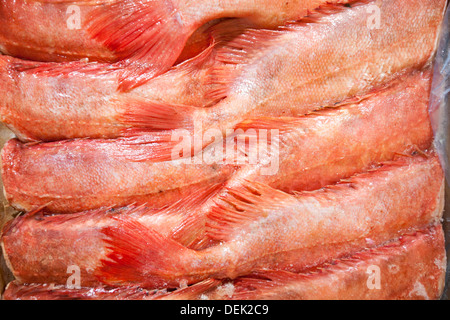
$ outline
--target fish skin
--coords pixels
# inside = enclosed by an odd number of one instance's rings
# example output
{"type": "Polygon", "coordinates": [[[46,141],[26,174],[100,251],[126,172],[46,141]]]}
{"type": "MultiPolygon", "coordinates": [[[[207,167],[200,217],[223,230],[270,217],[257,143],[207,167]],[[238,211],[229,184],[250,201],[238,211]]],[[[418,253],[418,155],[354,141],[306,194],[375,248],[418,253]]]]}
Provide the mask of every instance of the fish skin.
{"type": "MultiPolygon", "coordinates": [[[[254,277],[244,277],[233,282],[233,293],[232,300],[436,300],[440,298],[445,284],[446,259],[444,234],[440,224],[413,234],[405,235],[398,240],[393,240],[384,246],[366,251],[311,271],[298,274],[280,271],[261,271],[254,274],[254,277]],[[369,267],[379,267],[380,283],[379,289],[369,289],[370,278],[369,267]]],[[[230,299],[217,292],[213,291],[205,296],[212,300],[230,299]]]]}
{"type": "MultiPolygon", "coordinates": [[[[412,151],[429,149],[432,145],[433,136],[428,114],[429,91],[431,78],[430,69],[405,75],[392,82],[382,90],[377,90],[364,97],[349,100],[342,105],[298,118],[271,118],[248,121],[240,127],[247,132],[251,129],[280,130],[279,139],[279,161],[277,174],[267,174],[266,158],[259,159],[259,164],[242,166],[226,184],[227,188],[234,189],[242,186],[242,181],[253,181],[262,183],[289,193],[316,190],[369,169],[381,162],[393,160],[398,154],[411,154],[412,151]]],[[[179,229],[181,235],[175,234],[174,238],[191,248],[199,249],[210,244],[205,233],[205,226],[201,227],[200,220],[194,225],[188,224],[179,229]],[[191,227],[191,232],[185,229],[191,227]]],[[[215,199],[210,199],[201,208],[189,213],[188,219],[202,219],[206,222],[208,216],[215,207],[215,199]]],[[[227,194],[225,190],[221,195],[227,194]]]]}
{"type": "MultiPolygon", "coordinates": [[[[209,129],[219,129],[225,132],[244,120],[264,116],[297,116],[325,106],[333,105],[355,95],[363,95],[395,78],[405,69],[418,68],[428,62],[435,49],[435,40],[441,19],[438,0],[428,3],[423,2],[409,10],[397,10],[398,0],[386,0],[382,6],[383,19],[390,20],[394,19],[407,20],[410,29],[399,29],[400,23],[374,31],[359,26],[367,20],[367,4],[353,7],[329,10],[314,14],[306,21],[278,31],[264,30],[251,30],[217,50],[214,65],[207,63],[196,74],[189,63],[165,74],[126,94],[116,91],[122,68],[97,66],[99,70],[84,73],[82,68],[90,68],[91,64],[75,63],[67,67],[70,77],[65,76],[62,70],[50,73],[45,67],[18,72],[9,66],[3,74],[0,89],[5,97],[0,108],[3,120],[24,140],[53,140],[88,137],[93,138],[112,138],[130,134],[129,128],[148,131],[181,128],[205,133],[209,129]],[[346,42],[354,43],[354,29],[362,30],[357,37],[368,46],[346,46],[346,42]],[[408,46],[401,43],[393,45],[407,34],[408,46]],[[359,57],[374,56],[373,61],[361,62],[359,57]],[[102,74],[105,68],[114,68],[112,73],[102,74]],[[318,74],[322,75],[329,73],[334,76],[316,78],[318,74]],[[409,23],[412,14],[417,14],[414,18],[417,23],[409,23]],[[212,108],[199,109],[194,107],[206,105],[212,108]],[[321,38],[314,34],[321,32],[325,35],[321,38]],[[291,54],[294,47],[299,54],[291,54]],[[332,30],[328,30],[330,25],[337,25],[332,30]],[[217,104],[212,103],[226,97],[217,104]],[[202,128],[196,128],[197,124],[202,124],[202,128]],[[390,12],[385,19],[384,12],[390,12]],[[340,19],[345,22],[335,23],[340,19]],[[308,53],[315,52],[315,56],[308,53]]],[[[171,153],[162,155],[168,159],[171,153]]]]}
{"type": "Polygon", "coordinates": [[[220,129],[225,135],[227,129],[233,128],[243,121],[260,117],[296,117],[327,106],[332,106],[354,96],[363,96],[372,90],[393,80],[406,70],[419,69],[428,64],[435,51],[438,29],[442,22],[442,15],[445,2],[440,0],[426,1],[415,0],[406,2],[399,0],[386,0],[381,3],[380,11],[382,23],[380,29],[371,30],[367,27],[368,11],[373,2],[355,4],[351,9],[343,6],[319,10],[304,21],[288,26],[281,30],[251,30],[236,38],[218,55],[225,64],[241,65],[235,74],[219,66],[212,71],[212,82],[217,85],[210,95],[222,100],[210,108],[191,108],[167,105],[167,117],[162,116],[159,105],[153,118],[151,106],[141,105],[131,109],[124,120],[134,126],[151,129],[155,123],[170,124],[172,130],[178,117],[178,128],[191,130],[191,134],[206,132],[211,129],[220,129]]]}
{"type": "Polygon", "coordinates": [[[289,21],[296,20],[307,15],[309,11],[329,2],[333,3],[348,2],[344,0],[334,0],[330,1],[318,0],[268,1],[231,0],[227,1],[199,1],[192,3],[176,0],[147,0],[140,2],[129,0],[119,0],[105,6],[100,7],[92,13],[87,24],[87,29],[91,36],[117,54],[127,67],[122,76],[120,86],[125,91],[133,88],[164,72],[174,63],[181,52],[187,40],[195,30],[212,20],[223,18],[244,18],[260,28],[274,28],[285,25],[289,21]],[[145,69],[145,75],[141,74],[145,69]]]}
{"type": "Polygon", "coordinates": [[[445,244],[442,227],[438,225],[412,234],[404,235],[399,240],[393,240],[380,247],[368,250],[303,273],[298,274],[281,271],[260,270],[247,277],[239,278],[231,282],[211,279],[184,289],[180,289],[170,294],[153,293],[142,288],[124,287],[109,289],[103,287],[95,288],[68,289],[64,287],[38,284],[24,285],[16,281],[11,282],[6,289],[4,295],[4,300],[149,300],[154,299],[195,300],[350,300],[406,300],[439,299],[443,291],[444,287],[446,265],[445,244]],[[368,269],[372,266],[380,267],[381,289],[370,290],[367,285],[369,278],[368,269]]]}
{"type": "MultiPolygon", "coordinates": [[[[99,42],[91,38],[85,28],[73,29],[68,29],[68,20],[73,13],[68,7],[74,3],[50,1],[1,0],[0,5],[0,43],[0,51],[5,54],[20,58],[41,61],[72,61],[87,58],[92,61],[113,62],[118,60],[117,55],[99,42]]],[[[98,6],[110,2],[105,0],[87,1],[76,3],[80,11],[81,22],[98,6]]]]}
{"type": "MultiPolygon", "coordinates": [[[[380,162],[391,160],[398,153],[409,153],[417,148],[421,150],[428,149],[431,145],[433,137],[427,111],[430,82],[430,70],[405,75],[386,87],[358,100],[351,99],[347,104],[295,119],[266,119],[246,123],[244,129],[257,128],[280,129],[279,169],[274,175],[263,175],[262,170],[267,167],[262,160],[257,165],[241,165],[233,173],[233,179],[227,182],[228,187],[239,186],[241,180],[258,181],[288,192],[303,190],[313,190],[339,181],[380,162]],[[368,131],[367,128],[375,128],[375,122],[377,129],[368,131]],[[389,130],[392,134],[385,136],[389,130]]],[[[95,209],[94,204],[88,205],[88,199],[100,191],[99,197],[104,197],[118,182],[111,178],[104,180],[95,178],[100,171],[110,172],[119,166],[126,177],[124,168],[131,167],[141,168],[151,167],[163,169],[166,164],[176,167],[177,161],[134,163],[133,153],[137,152],[145,158],[158,148],[151,143],[125,146],[121,156],[114,156],[120,149],[120,140],[79,140],[31,145],[22,145],[16,141],[10,142],[3,150],[2,178],[5,183],[5,193],[12,206],[28,210],[51,203],[46,210],[61,212],[72,212],[82,210],[95,209]],[[85,190],[80,205],[75,205],[75,200],[64,198],[73,195],[73,190],[85,190]],[[50,196],[46,199],[40,197],[44,192],[50,196]],[[109,158],[113,154],[114,158],[107,160],[101,157],[109,158]],[[80,170],[87,175],[79,175],[80,170]]],[[[112,206],[111,200],[108,196],[94,203],[98,206],[112,206]]],[[[198,170],[186,164],[182,166],[190,172],[198,170]]],[[[212,166],[196,165],[212,172],[212,166]]],[[[114,205],[126,205],[130,203],[113,201],[114,205]]],[[[202,211],[196,209],[195,216],[200,217],[202,211]]],[[[183,173],[184,169],[178,167],[176,172],[183,173]]],[[[202,229],[196,226],[198,234],[202,234],[202,229]]]]}
{"type": "Polygon", "coordinates": [[[119,207],[131,204],[148,204],[154,207],[161,207],[175,202],[201,187],[226,181],[236,169],[235,165],[222,165],[192,164],[179,160],[158,162],[140,161],[129,161],[125,155],[135,152],[142,153],[152,152],[155,144],[149,143],[142,144],[133,142],[129,145],[130,140],[68,140],[43,144],[25,145],[14,138],[6,143],[2,151],[2,178],[4,183],[6,196],[11,205],[20,210],[29,211],[44,206],[50,212],[69,213],[105,207],[119,207]],[[23,182],[24,177],[28,181],[24,186],[23,182]]]}
{"type": "Polygon", "coordinates": [[[215,42],[233,38],[247,27],[248,23],[242,21],[228,20],[211,26],[204,33],[208,34],[208,48],[195,57],[178,65],[167,72],[142,86],[126,93],[117,91],[120,69],[115,65],[82,61],[66,63],[46,63],[22,60],[7,56],[0,56],[0,92],[4,98],[0,103],[0,115],[2,122],[9,126],[22,141],[51,141],[86,137],[93,138],[118,138],[131,126],[121,121],[121,116],[129,108],[149,100],[156,104],[167,103],[204,107],[214,102],[205,94],[210,88],[209,81],[209,70],[214,66],[216,53],[224,44],[215,42]],[[216,39],[211,43],[213,35],[216,39]]]}
{"type": "MultiPolygon", "coordinates": [[[[194,33],[188,40],[185,47],[175,63],[177,65],[198,55],[203,51],[208,48],[211,42],[211,29],[218,24],[222,23],[225,19],[216,19],[218,20],[213,20],[205,24],[195,31],[194,33]]],[[[231,19],[234,20],[239,20],[237,19],[231,19]]],[[[248,23],[250,27],[250,23],[248,22],[248,23]]]]}
{"type": "MultiPolygon", "coordinates": [[[[68,25],[70,19],[76,12],[70,9],[70,5],[76,4],[80,10],[81,23],[98,7],[112,2],[107,0],[83,1],[21,1],[1,0],[0,5],[0,24],[4,27],[0,28],[0,53],[23,59],[38,61],[59,62],[74,61],[87,58],[91,61],[114,63],[118,61],[118,56],[112,51],[91,37],[82,23],[75,29],[70,29],[68,25]]],[[[178,60],[177,64],[195,56],[208,47],[210,38],[207,29],[218,21],[211,21],[197,29],[188,40],[178,60]]]]}
{"type": "Polygon", "coordinates": [[[398,154],[408,154],[415,150],[425,150],[431,148],[433,135],[427,109],[432,76],[429,68],[404,74],[389,83],[385,87],[376,89],[364,96],[354,97],[334,106],[300,117],[260,118],[243,122],[237,127],[247,132],[253,129],[259,134],[260,129],[270,130],[279,129],[279,169],[276,174],[266,177],[262,176],[262,166],[245,166],[234,177],[265,183],[289,193],[301,190],[315,190],[365,170],[378,163],[391,160],[398,154]]]}
{"type": "MultiPolygon", "coordinates": [[[[317,189],[349,177],[358,172],[366,170],[380,162],[391,160],[397,154],[408,153],[416,148],[425,150],[431,146],[432,132],[427,113],[430,71],[426,70],[401,77],[384,89],[359,100],[351,100],[347,104],[288,122],[282,118],[270,123],[269,119],[262,123],[268,127],[279,128],[282,123],[280,139],[280,166],[277,175],[261,175],[261,167],[243,166],[225,181],[224,185],[230,189],[242,187],[242,180],[258,181],[288,192],[317,189]],[[317,166],[310,166],[313,159],[317,166]],[[365,130],[376,126],[377,130],[365,130]],[[392,134],[386,137],[388,130],[392,134]]],[[[107,209],[100,210],[96,213],[84,212],[73,214],[67,217],[48,216],[51,211],[61,207],[49,207],[38,219],[25,215],[20,228],[6,236],[4,251],[11,261],[16,278],[20,279],[22,274],[31,274],[33,270],[40,270],[37,276],[60,277],[60,281],[65,281],[67,264],[86,265],[89,270],[95,268],[106,252],[99,228],[92,229],[91,225],[115,227],[114,215],[107,209]],[[41,261],[39,253],[43,249],[52,258],[45,263],[41,261]],[[81,233],[84,237],[84,242],[73,242],[81,233]],[[37,243],[38,249],[30,243],[37,243]]],[[[216,206],[217,199],[227,194],[227,189],[221,189],[211,198],[194,206],[183,199],[179,201],[179,208],[161,209],[157,219],[145,213],[134,215],[139,223],[152,228],[188,247],[198,249],[207,247],[218,242],[206,230],[208,218],[216,206]]],[[[12,192],[9,186],[17,184],[22,192],[31,186],[39,195],[43,187],[49,187],[55,174],[29,173],[38,183],[33,187],[28,176],[22,173],[18,180],[27,182],[14,182],[6,176],[11,169],[3,169],[4,181],[8,181],[5,191],[12,204],[19,203],[19,207],[31,208],[46,204],[47,200],[25,197],[20,193],[12,192]]],[[[33,148],[41,148],[47,144],[24,147],[33,154],[29,161],[36,164],[39,171],[48,162],[48,171],[60,166],[46,160],[48,153],[43,153],[44,159],[34,159],[33,148]]],[[[54,196],[51,200],[61,206],[65,212],[73,210],[73,201],[65,201],[54,196]]],[[[69,147],[71,157],[75,157],[79,141],[62,143],[69,147]]],[[[11,154],[8,160],[2,162],[6,168],[18,161],[19,155],[11,154]]],[[[63,166],[61,176],[55,181],[65,181],[72,169],[63,166]]],[[[52,152],[56,154],[66,152],[54,142],[52,152]]],[[[89,279],[93,275],[82,270],[83,279],[89,279]]],[[[79,171],[86,172],[85,167],[72,171],[76,178],[79,171]]],[[[61,188],[55,184],[52,193],[59,192],[61,188]]],[[[257,124],[249,122],[245,130],[257,124]]],[[[28,282],[45,281],[41,277],[28,282]]],[[[86,168],[91,168],[91,162],[85,161],[86,168]]],[[[111,206],[106,200],[100,205],[111,206]]],[[[88,150],[95,149],[86,142],[88,150]]],[[[4,156],[10,152],[5,148],[4,156]]]]}
{"type": "Polygon", "coordinates": [[[98,273],[99,280],[106,285],[138,285],[150,288],[176,287],[181,283],[194,283],[209,278],[234,278],[246,275],[257,269],[263,268],[297,272],[353,254],[366,248],[374,247],[399,236],[403,233],[421,229],[440,220],[443,207],[443,172],[436,154],[426,158],[416,157],[400,160],[368,173],[359,175],[340,185],[293,196],[259,184],[238,190],[223,203],[233,203],[233,209],[223,207],[216,211],[216,223],[208,226],[219,236],[225,240],[222,244],[198,251],[189,249],[129,218],[118,217],[118,226],[103,229],[110,252],[98,273]]]}

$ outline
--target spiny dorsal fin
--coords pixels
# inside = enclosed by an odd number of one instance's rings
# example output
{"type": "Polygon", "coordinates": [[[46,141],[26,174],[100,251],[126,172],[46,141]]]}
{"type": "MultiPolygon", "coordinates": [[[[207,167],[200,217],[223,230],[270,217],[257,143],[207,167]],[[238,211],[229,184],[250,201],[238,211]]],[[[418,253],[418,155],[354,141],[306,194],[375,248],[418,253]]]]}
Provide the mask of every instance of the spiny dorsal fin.
{"type": "Polygon", "coordinates": [[[286,205],[286,202],[293,201],[297,201],[294,197],[279,190],[274,189],[264,184],[247,181],[240,181],[239,185],[228,189],[226,194],[222,195],[210,211],[207,222],[207,235],[212,239],[220,241],[227,241],[231,239],[234,233],[254,221],[266,217],[273,211],[286,205]]]}

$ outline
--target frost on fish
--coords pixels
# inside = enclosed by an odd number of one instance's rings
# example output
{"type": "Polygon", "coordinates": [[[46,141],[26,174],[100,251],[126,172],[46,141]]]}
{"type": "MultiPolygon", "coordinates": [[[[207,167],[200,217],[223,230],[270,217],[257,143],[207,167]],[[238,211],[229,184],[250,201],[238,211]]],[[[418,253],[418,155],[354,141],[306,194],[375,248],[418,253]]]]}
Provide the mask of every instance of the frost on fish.
{"type": "Polygon", "coordinates": [[[223,133],[249,119],[264,117],[298,117],[321,108],[333,106],[352,97],[361,97],[395,79],[402,73],[422,68],[429,63],[435,49],[435,43],[444,1],[439,0],[432,4],[421,1],[405,2],[392,0],[381,3],[384,20],[397,22],[374,32],[366,27],[368,4],[363,2],[348,8],[341,6],[324,14],[319,12],[303,21],[291,24],[279,30],[248,30],[222,48],[217,55],[222,64],[216,64],[211,72],[211,96],[220,101],[207,109],[195,109],[171,105],[166,106],[166,116],[160,109],[143,106],[131,109],[127,116],[144,125],[147,119],[150,128],[159,121],[158,128],[166,121],[173,127],[178,121],[178,127],[194,131],[196,123],[202,123],[202,133],[209,129],[219,129],[223,133]],[[355,37],[354,29],[358,31],[359,46],[353,45],[355,37]],[[230,72],[229,64],[239,66],[235,72],[230,72]],[[366,56],[374,57],[367,61],[366,56]],[[434,18],[427,13],[433,12],[434,18]],[[219,124],[216,119],[222,119],[219,124]]]}
{"type": "Polygon", "coordinates": [[[188,39],[194,31],[208,21],[225,17],[246,18],[259,27],[273,28],[303,17],[311,10],[323,5],[328,6],[339,1],[316,1],[300,0],[287,2],[283,1],[264,1],[256,3],[251,2],[229,1],[225,3],[214,1],[201,1],[189,6],[177,1],[149,0],[138,2],[127,0],[119,0],[94,10],[90,16],[88,30],[92,37],[117,54],[125,66],[119,85],[122,90],[128,90],[143,84],[152,78],[164,72],[175,63],[188,39]]]}
{"type": "Polygon", "coordinates": [[[193,283],[210,277],[221,278],[233,278],[247,274],[252,270],[265,267],[297,272],[308,267],[321,264],[367,247],[364,236],[369,236],[380,244],[414,228],[423,228],[440,220],[442,213],[442,191],[443,175],[438,159],[434,154],[423,158],[419,156],[391,163],[371,172],[357,176],[339,185],[321,190],[292,196],[260,184],[253,184],[248,188],[239,188],[223,201],[232,207],[219,206],[209,225],[215,239],[224,240],[222,244],[200,251],[189,249],[131,219],[119,218],[117,226],[105,228],[106,243],[111,251],[98,274],[99,279],[106,284],[119,285],[138,283],[148,287],[177,286],[181,279],[193,283]],[[381,201],[385,204],[382,210],[373,205],[381,201]],[[427,202],[428,208],[422,207],[427,202]]]}
{"type": "Polygon", "coordinates": [[[445,260],[444,236],[441,225],[436,225],[416,232],[403,235],[398,239],[394,239],[375,248],[367,249],[350,256],[299,273],[271,270],[255,270],[249,275],[232,280],[221,281],[210,279],[185,288],[172,291],[162,290],[149,290],[138,287],[127,287],[111,288],[101,287],[70,289],[63,286],[40,284],[21,284],[16,281],[9,284],[4,295],[5,300],[34,300],[38,299],[57,300],[75,299],[84,300],[154,300],[231,300],[279,300],[293,299],[316,300],[343,299],[347,300],[364,299],[438,299],[443,287],[445,276],[445,269],[433,262],[445,260]],[[368,271],[371,266],[376,266],[380,269],[381,284],[379,289],[368,288],[368,271]],[[391,266],[396,265],[394,272],[391,266]]]}
{"type": "MultiPolygon", "coordinates": [[[[136,77],[146,80],[144,84],[126,93],[116,90],[123,74],[129,71],[123,65],[81,61],[66,63],[41,63],[33,61],[6,62],[9,67],[1,73],[0,92],[5,97],[0,104],[2,119],[18,132],[23,140],[51,140],[81,138],[114,138],[139,131],[149,132],[179,128],[191,130],[197,122],[203,122],[203,133],[210,129],[217,129],[223,133],[246,120],[263,116],[299,116],[323,107],[332,106],[354,96],[363,96],[376,88],[381,87],[404,71],[419,68],[429,63],[435,48],[435,40],[444,0],[403,2],[396,0],[382,2],[383,21],[397,21],[375,31],[366,28],[368,2],[360,1],[349,7],[341,5],[325,5],[301,20],[276,30],[251,28],[241,20],[227,20],[211,27],[212,44],[195,57],[150,80],[142,69],[136,77]],[[359,39],[357,47],[353,45],[356,35],[359,39]],[[367,55],[373,58],[366,62],[367,55]]],[[[132,29],[137,26],[134,20],[128,25],[123,20],[131,19],[122,13],[97,26],[113,37],[121,37],[116,28],[132,29]],[[116,18],[125,24],[115,24],[116,18]]],[[[129,0],[112,2],[113,9],[139,10],[143,7],[151,11],[153,7],[146,7],[147,1],[137,4],[129,0]]],[[[326,1],[309,1],[307,6],[317,6],[326,1]]],[[[101,7],[103,19],[112,13],[101,7]]],[[[164,44],[159,43],[151,49],[160,50],[164,44]]],[[[151,44],[138,42],[145,46],[151,44]]]]}
{"type": "Polygon", "coordinates": [[[303,273],[294,273],[266,270],[257,271],[252,275],[240,278],[235,281],[236,290],[233,299],[240,300],[284,300],[288,299],[299,300],[303,299],[310,300],[392,300],[401,299],[410,300],[439,299],[445,282],[445,270],[432,262],[436,259],[440,261],[445,260],[445,240],[441,225],[436,225],[412,234],[405,235],[382,246],[364,251],[327,265],[312,269],[303,273]],[[380,278],[380,288],[369,288],[368,284],[369,280],[368,269],[374,266],[378,267],[380,278]],[[396,265],[395,272],[390,266],[396,265]]]}

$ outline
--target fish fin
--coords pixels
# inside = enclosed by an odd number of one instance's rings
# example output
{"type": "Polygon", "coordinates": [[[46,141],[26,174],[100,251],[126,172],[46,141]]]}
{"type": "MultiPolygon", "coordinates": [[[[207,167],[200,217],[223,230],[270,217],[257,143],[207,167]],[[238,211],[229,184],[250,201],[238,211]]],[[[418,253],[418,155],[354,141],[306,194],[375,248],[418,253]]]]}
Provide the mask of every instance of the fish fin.
{"type": "Polygon", "coordinates": [[[208,47],[195,56],[182,62],[174,67],[173,68],[174,71],[181,72],[186,76],[193,75],[199,70],[208,62],[212,59],[213,53],[216,45],[213,41],[208,47]]]}
{"type": "Polygon", "coordinates": [[[119,89],[125,91],[138,87],[154,77],[167,71],[176,61],[193,30],[186,25],[172,1],[162,0],[146,0],[142,1],[120,0],[100,7],[92,13],[88,27],[89,34],[96,40],[102,43],[109,49],[114,52],[125,67],[120,80],[119,89]]]}
{"type": "MultiPolygon", "coordinates": [[[[231,86],[237,77],[241,74],[239,70],[240,66],[250,62],[257,54],[261,54],[265,47],[271,45],[280,33],[280,31],[257,29],[249,29],[229,42],[218,50],[216,54],[216,62],[209,75],[208,84],[211,88],[207,94],[210,99],[217,101],[225,98],[228,94],[231,86]]],[[[226,41],[229,36],[217,31],[215,36],[218,42],[226,41]]]]}
{"type": "Polygon", "coordinates": [[[170,275],[179,273],[183,266],[183,255],[187,254],[191,251],[177,242],[161,235],[156,231],[146,227],[134,219],[127,217],[113,217],[117,222],[116,226],[103,228],[101,232],[105,235],[104,242],[106,243],[108,252],[105,259],[101,260],[102,265],[97,274],[98,279],[103,283],[111,285],[120,285],[137,283],[140,285],[148,285],[155,288],[160,287],[167,287],[170,281],[170,275]]]}
{"type": "Polygon", "coordinates": [[[294,197],[288,194],[261,183],[243,181],[236,187],[228,188],[226,194],[220,197],[219,199],[211,209],[208,215],[207,224],[207,236],[212,239],[219,241],[226,241],[230,240],[235,232],[248,224],[261,218],[267,217],[274,209],[284,207],[285,203],[291,201],[297,201],[294,197]]]}
{"type": "MultiPolygon", "coordinates": [[[[185,77],[194,76],[199,71],[204,70],[206,77],[205,87],[206,86],[210,85],[211,81],[210,82],[211,73],[217,63],[216,59],[216,55],[223,47],[250,28],[250,24],[243,19],[227,19],[216,24],[208,28],[205,32],[211,35],[211,43],[207,48],[196,56],[174,67],[173,70],[184,75],[185,77]]],[[[208,94],[205,96],[208,98],[205,107],[210,107],[218,101],[208,94]]],[[[234,66],[228,65],[231,73],[233,70],[234,66]]]]}
{"type": "Polygon", "coordinates": [[[271,130],[278,130],[281,132],[288,132],[297,128],[303,121],[304,117],[258,117],[260,118],[246,120],[236,125],[235,129],[241,129],[247,132],[249,129],[262,130],[260,129],[271,130]]]}
{"type": "Polygon", "coordinates": [[[284,288],[288,287],[289,283],[304,278],[308,277],[308,274],[298,274],[280,270],[256,270],[250,275],[236,279],[234,283],[235,291],[232,299],[243,300],[255,299],[255,297],[262,299],[267,294],[272,294],[275,288],[284,288]]]}
{"type": "Polygon", "coordinates": [[[219,286],[223,281],[215,279],[208,279],[201,282],[195,284],[188,287],[179,289],[170,293],[155,298],[155,300],[200,300],[201,295],[206,293],[211,290],[219,286]]]}
{"type": "Polygon", "coordinates": [[[133,99],[126,99],[126,101],[121,101],[120,104],[123,105],[123,112],[118,116],[118,120],[122,123],[136,129],[149,131],[168,130],[176,129],[180,128],[189,129],[193,128],[193,122],[192,115],[195,108],[190,106],[169,104],[161,102],[147,100],[133,99]]]}
{"type": "Polygon", "coordinates": [[[370,3],[373,0],[342,0],[338,1],[328,1],[321,4],[315,8],[307,10],[307,12],[305,16],[295,20],[287,22],[284,26],[280,26],[278,30],[290,30],[305,26],[305,25],[321,23],[323,18],[335,14],[337,14],[346,10],[351,10],[356,7],[370,3]]]}
{"type": "MultiPolygon", "coordinates": [[[[210,27],[208,31],[211,35],[212,40],[215,44],[215,48],[218,50],[224,49],[231,43],[235,40],[251,30],[256,30],[252,28],[253,26],[249,21],[245,19],[235,18],[231,18],[220,22],[210,27]]],[[[220,53],[223,51],[219,51],[219,55],[220,53]]]]}
{"type": "Polygon", "coordinates": [[[62,63],[54,62],[42,62],[22,61],[13,63],[11,67],[17,72],[24,72],[41,76],[52,77],[58,77],[56,76],[67,77],[79,74],[84,75],[96,75],[96,76],[108,74],[121,70],[117,65],[80,60],[78,61],[66,62],[62,63]]]}
{"type": "Polygon", "coordinates": [[[180,225],[173,231],[172,238],[183,245],[192,249],[197,249],[201,248],[204,241],[205,220],[203,219],[203,215],[199,214],[198,210],[203,210],[202,207],[206,202],[218,194],[223,187],[225,183],[218,183],[203,189],[202,189],[182,199],[170,207],[164,210],[164,213],[175,212],[185,212],[186,216],[180,225]]]}

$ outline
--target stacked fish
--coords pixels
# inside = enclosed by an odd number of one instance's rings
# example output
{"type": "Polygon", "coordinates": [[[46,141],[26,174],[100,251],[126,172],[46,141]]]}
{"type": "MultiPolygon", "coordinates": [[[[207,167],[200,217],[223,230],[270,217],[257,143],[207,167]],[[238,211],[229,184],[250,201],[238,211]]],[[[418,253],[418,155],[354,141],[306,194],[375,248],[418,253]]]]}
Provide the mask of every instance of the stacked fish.
{"type": "Polygon", "coordinates": [[[5,299],[438,299],[443,291],[446,262],[442,224],[444,174],[432,145],[433,135],[428,111],[433,61],[446,0],[388,0],[342,1],[308,0],[258,1],[100,0],[96,1],[0,0],[0,65],[1,119],[18,137],[8,142],[2,150],[2,174],[5,194],[11,206],[25,213],[4,226],[1,241],[4,257],[16,279],[6,287],[5,299]]]}

